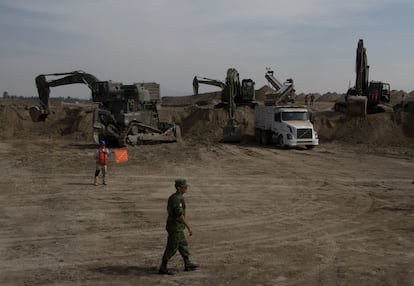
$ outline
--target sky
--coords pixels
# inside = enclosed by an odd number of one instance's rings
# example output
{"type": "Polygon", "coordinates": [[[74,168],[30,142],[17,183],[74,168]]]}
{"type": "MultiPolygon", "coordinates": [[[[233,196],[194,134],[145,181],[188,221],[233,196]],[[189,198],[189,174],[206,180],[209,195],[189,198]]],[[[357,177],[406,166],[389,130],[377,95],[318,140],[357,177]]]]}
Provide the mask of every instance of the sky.
{"type": "MultiPolygon", "coordinates": [[[[161,87],[161,96],[191,95],[193,76],[205,77],[225,81],[227,68],[237,68],[241,79],[250,78],[256,82],[256,89],[268,84],[264,76],[268,67],[275,71],[275,76],[282,82],[289,77],[294,79],[296,92],[317,93],[333,92],[344,93],[355,80],[355,62],[357,42],[363,38],[370,67],[370,80],[378,80],[390,83],[392,89],[410,91],[414,90],[414,39],[412,29],[414,25],[414,0],[292,0],[288,1],[270,0],[150,0],[0,0],[0,93],[7,92],[12,95],[37,96],[35,77],[40,74],[60,73],[81,70],[94,75],[100,80],[111,80],[128,84],[136,82],[158,82],[161,87]]],[[[90,98],[90,91],[84,84],[56,87],[51,90],[51,96],[90,98]]],[[[200,85],[200,92],[215,91],[217,87],[200,85]]]]}

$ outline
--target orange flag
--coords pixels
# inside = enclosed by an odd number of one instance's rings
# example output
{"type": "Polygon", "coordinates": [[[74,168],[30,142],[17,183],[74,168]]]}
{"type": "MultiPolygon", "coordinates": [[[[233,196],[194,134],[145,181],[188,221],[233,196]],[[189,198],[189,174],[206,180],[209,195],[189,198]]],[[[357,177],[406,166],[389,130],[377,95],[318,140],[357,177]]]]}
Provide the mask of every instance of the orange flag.
{"type": "Polygon", "coordinates": [[[126,149],[122,149],[120,150],[114,150],[115,160],[116,163],[120,163],[127,162],[128,160],[128,153],[126,149]]]}

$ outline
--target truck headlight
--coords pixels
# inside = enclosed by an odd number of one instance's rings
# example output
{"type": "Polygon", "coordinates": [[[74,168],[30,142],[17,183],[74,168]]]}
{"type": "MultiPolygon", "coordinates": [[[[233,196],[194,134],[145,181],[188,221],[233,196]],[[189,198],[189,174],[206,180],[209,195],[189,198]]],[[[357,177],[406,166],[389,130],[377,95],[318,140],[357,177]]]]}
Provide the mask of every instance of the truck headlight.
{"type": "Polygon", "coordinates": [[[292,138],[293,140],[293,136],[292,135],[288,133],[287,135],[287,139],[291,140],[292,138]]]}

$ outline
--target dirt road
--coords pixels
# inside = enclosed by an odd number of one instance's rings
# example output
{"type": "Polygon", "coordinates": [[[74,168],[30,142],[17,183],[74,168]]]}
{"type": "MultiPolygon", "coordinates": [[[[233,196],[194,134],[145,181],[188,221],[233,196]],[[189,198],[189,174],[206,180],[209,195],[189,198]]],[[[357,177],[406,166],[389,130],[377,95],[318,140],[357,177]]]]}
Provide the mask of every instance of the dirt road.
{"type": "Polygon", "coordinates": [[[371,149],[360,145],[355,147],[333,144],[323,144],[313,150],[283,150],[246,143],[238,145],[210,144],[170,144],[129,147],[129,163],[110,164],[108,186],[93,186],[94,161],[92,157],[94,146],[82,141],[52,141],[34,139],[29,140],[3,140],[0,144],[0,234],[0,285],[285,285],[414,285],[414,151],[408,148],[371,149]],[[187,195],[187,215],[195,233],[189,240],[193,258],[202,268],[193,272],[182,272],[182,261],[177,253],[169,265],[179,273],[174,276],[157,275],[157,271],[165,244],[166,199],[174,191],[173,182],[176,177],[185,177],[190,185],[187,195]]]}

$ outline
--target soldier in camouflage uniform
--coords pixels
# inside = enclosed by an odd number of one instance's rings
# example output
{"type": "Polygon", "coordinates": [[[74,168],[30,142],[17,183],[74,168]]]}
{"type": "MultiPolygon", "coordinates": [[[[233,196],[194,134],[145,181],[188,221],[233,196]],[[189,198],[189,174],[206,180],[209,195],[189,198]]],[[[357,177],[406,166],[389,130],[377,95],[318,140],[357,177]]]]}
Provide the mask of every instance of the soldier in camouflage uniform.
{"type": "Polygon", "coordinates": [[[187,228],[189,235],[192,236],[192,230],[186,219],[185,214],[186,207],[183,195],[186,193],[188,186],[185,179],[176,179],[175,184],[176,192],[169,197],[167,206],[168,216],[166,227],[168,234],[168,239],[166,248],[162,259],[162,263],[159,270],[159,274],[164,274],[173,275],[174,273],[167,268],[167,264],[171,257],[173,257],[178,250],[184,260],[185,271],[191,271],[197,269],[198,265],[191,262],[189,258],[190,257],[190,253],[188,249],[188,244],[184,233],[184,229],[187,228]]]}

